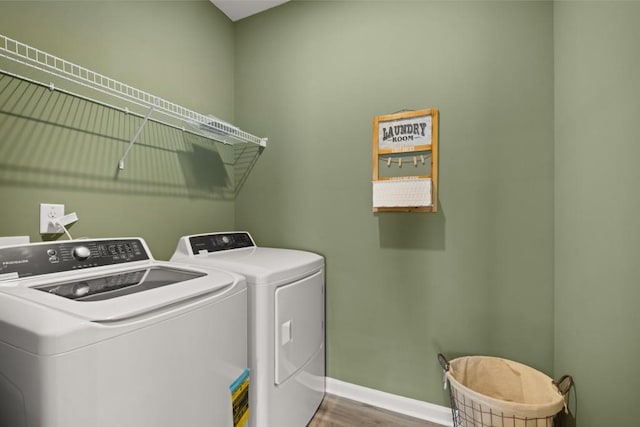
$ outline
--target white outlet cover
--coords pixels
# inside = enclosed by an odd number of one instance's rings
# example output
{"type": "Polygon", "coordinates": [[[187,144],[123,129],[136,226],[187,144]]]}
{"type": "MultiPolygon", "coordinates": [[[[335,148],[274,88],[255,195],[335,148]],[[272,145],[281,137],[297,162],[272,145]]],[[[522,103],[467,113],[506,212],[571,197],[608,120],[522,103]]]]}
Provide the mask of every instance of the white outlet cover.
{"type": "Polygon", "coordinates": [[[61,227],[52,225],[51,220],[65,216],[64,215],[64,204],[51,204],[42,203],[40,206],[40,234],[56,234],[63,233],[63,229],[61,227]]]}

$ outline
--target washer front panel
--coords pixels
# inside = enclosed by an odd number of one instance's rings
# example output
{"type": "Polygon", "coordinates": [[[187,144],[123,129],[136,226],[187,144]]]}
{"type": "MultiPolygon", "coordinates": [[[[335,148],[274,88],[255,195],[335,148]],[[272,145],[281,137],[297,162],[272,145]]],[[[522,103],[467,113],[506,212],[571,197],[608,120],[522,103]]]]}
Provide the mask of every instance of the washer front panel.
{"type": "Polygon", "coordinates": [[[97,267],[152,259],[140,239],[105,239],[103,240],[77,240],[58,242],[47,242],[0,248],[0,278],[21,278],[69,271],[73,271],[97,267]]]}

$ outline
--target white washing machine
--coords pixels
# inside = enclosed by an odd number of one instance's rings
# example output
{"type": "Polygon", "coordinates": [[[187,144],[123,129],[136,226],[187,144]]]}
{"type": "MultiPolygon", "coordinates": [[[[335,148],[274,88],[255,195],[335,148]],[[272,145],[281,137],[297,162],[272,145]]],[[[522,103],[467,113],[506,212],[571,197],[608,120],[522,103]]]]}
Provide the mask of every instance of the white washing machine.
{"type": "Polygon", "coordinates": [[[231,232],[185,236],[181,238],[171,261],[194,265],[211,266],[242,274],[247,278],[249,309],[249,362],[251,374],[249,426],[254,427],[304,427],[310,421],[323,399],[325,388],[324,271],[324,258],[314,253],[295,250],[257,247],[249,234],[245,232],[231,232]]]}
{"type": "Polygon", "coordinates": [[[247,417],[248,387],[246,317],[246,281],[242,276],[205,267],[192,268],[154,260],[143,239],[127,238],[38,243],[0,248],[0,425],[8,427],[209,427],[241,425],[247,417]]]}

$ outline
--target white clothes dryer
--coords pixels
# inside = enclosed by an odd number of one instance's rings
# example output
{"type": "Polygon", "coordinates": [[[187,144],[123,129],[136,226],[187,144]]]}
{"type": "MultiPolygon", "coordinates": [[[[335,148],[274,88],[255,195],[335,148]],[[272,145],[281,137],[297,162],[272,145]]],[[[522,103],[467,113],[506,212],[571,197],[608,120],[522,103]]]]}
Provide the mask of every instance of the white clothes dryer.
{"type": "Polygon", "coordinates": [[[243,276],[204,267],[193,268],[154,260],[145,242],[138,238],[127,238],[37,243],[0,248],[0,425],[11,427],[202,427],[243,425],[243,417],[247,418],[248,386],[246,318],[246,282],[243,276]]]}
{"type": "Polygon", "coordinates": [[[249,364],[251,371],[249,426],[254,427],[301,427],[307,425],[317,410],[324,396],[325,386],[325,368],[324,289],[325,283],[324,258],[316,254],[298,250],[257,247],[249,234],[245,232],[230,232],[185,236],[181,238],[171,261],[202,266],[212,266],[244,275],[247,279],[249,310],[249,364]]]}

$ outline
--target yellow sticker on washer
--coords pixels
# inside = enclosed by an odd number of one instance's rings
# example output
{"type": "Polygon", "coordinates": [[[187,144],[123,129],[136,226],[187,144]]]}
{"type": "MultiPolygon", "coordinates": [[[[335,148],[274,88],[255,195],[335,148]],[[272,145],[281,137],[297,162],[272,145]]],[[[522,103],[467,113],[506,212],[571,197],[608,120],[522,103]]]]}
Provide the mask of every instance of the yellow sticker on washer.
{"type": "Polygon", "coordinates": [[[245,425],[249,416],[249,376],[250,370],[247,368],[229,387],[231,392],[233,413],[233,427],[241,427],[245,425]]]}

